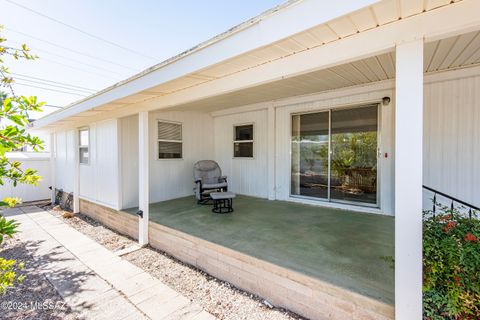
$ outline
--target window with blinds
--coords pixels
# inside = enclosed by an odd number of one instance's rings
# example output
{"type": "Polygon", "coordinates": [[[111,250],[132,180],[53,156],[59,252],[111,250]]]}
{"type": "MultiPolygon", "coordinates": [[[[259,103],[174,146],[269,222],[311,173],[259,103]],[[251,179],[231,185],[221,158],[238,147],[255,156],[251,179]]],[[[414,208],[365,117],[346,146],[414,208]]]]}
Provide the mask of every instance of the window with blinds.
{"type": "Polygon", "coordinates": [[[158,124],[158,159],[181,159],[183,156],[182,148],[183,150],[182,131],[182,125],[178,123],[159,121],[158,124]]]}

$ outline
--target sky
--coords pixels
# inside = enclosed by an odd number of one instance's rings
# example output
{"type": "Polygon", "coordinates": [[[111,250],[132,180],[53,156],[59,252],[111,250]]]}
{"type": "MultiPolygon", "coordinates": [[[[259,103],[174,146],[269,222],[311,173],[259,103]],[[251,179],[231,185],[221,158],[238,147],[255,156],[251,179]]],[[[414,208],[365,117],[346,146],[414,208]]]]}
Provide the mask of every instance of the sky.
{"type": "Polygon", "coordinates": [[[54,0],[0,0],[0,24],[6,27],[1,34],[9,40],[4,45],[18,47],[25,42],[39,58],[33,61],[16,61],[9,57],[3,58],[15,80],[14,89],[17,95],[36,95],[39,100],[48,103],[42,114],[33,115],[32,118],[38,118],[96,92],[190,48],[208,39],[285,1],[286,0],[258,0],[254,1],[236,0],[173,0],[169,1],[163,0],[88,0],[76,1],[54,0]],[[72,28],[61,23],[69,24],[72,28]]]}

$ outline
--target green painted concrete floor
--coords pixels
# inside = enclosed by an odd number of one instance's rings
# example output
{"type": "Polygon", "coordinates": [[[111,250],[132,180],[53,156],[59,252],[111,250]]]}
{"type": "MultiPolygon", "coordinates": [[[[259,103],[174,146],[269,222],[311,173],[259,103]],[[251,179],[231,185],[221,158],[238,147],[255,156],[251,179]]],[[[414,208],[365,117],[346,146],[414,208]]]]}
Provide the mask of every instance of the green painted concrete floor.
{"type": "MultiPolygon", "coordinates": [[[[229,214],[212,214],[210,205],[197,205],[193,196],[156,203],[150,205],[150,220],[166,226],[299,272],[393,305],[394,297],[394,272],[388,263],[381,259],[382,256],[394,256],[394,217],[354,212],[282,201],[274,201],[238,195],[233,202],[234,212],[229,214]]],[[[124,211],[134,214],[138,208],[132,208],[124,211]]]]}

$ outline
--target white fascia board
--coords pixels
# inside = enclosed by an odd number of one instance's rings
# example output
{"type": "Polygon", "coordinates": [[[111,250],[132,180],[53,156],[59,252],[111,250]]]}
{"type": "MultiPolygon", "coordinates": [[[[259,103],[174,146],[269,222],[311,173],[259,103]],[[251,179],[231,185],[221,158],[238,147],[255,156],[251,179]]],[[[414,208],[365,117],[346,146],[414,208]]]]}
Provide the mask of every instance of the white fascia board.
{"type": "Polygon", "coordinates": [[[227,76],[221,79],[215,80],[184,90],[136,104],[135,108],[139,110],[151,110],[165,108],[243,89],[260,85],[274,81],[347,63],[371,56],[391,51],[400,43],[415,39],[427,39],[443,34],[450,34],[475,27],[480,28],[480,1],[470,1],[466,0],[457,3],[408,18],[354,35],[337,41],[276,60],[266,64],[227,76]]]}
{"type": "Polygon", "coordinates": [[[313,0],[303,0],[294,3],[258,21],[252,19],[252,25],[240,31],[233,33],[229,36],[211,44],[180,59],[171,63],[135,78],[122,84],[116,85],[107,90],[60,111],[39,119],[33,124],[36,129],[68,117],[131,95],[185,75],[202,69],[242,54],[278,41],[308,29],[375,3],[380,0],[333,1],[313,0]]]}
{"type": "MultiPolygon", "coordinates": [[[[392,51],[397,44],[407,40],[423,38],[427,40],[441,36],[447,36],[476,28],[480,29],[480,1],[474,1],[464,0],[447,6],[404,19],[308,50],[253,68],[167,95],[120,108],[117,110],[96,116],[95,121],[110,118],[127,116],[143,111],[149,111],[166,108],[259,85],[281,79],[357,60],[377,54],[392,51]]],[[[74,121],[67,127],[86,125],[92,118],[79,121],[74,121]]]]}

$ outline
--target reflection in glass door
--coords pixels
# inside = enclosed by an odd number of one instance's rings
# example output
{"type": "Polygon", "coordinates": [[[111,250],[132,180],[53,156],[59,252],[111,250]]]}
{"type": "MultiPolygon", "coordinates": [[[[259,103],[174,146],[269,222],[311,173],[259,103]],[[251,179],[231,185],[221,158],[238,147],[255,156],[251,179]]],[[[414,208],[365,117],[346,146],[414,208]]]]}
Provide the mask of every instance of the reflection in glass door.
{"type": "Polygon", "coordinates": [[[377,112],[378,106],[372,106],[350,109],[332,110],[331,115],[331,200],[337,200],[368,203],[373,204],[377,204],[377,112]]]}
{"type": "Polygon", "coordinates": [[[329,137],[329,112],[324,112],[298,115],[294,115],[292,119],[292,158],[291,193],[294,195],[300,195],[319,198],[328,199],[328,159],[329,137]]]}
{"type": "Polygon", "coordinates": [[[339,202],[350,202],[377,205],[377,163],[378,117],[378,104],[360,107],[296,115],[292,115],[291,176],[291,194],[295,196],[304,196],[339,202]]]}

